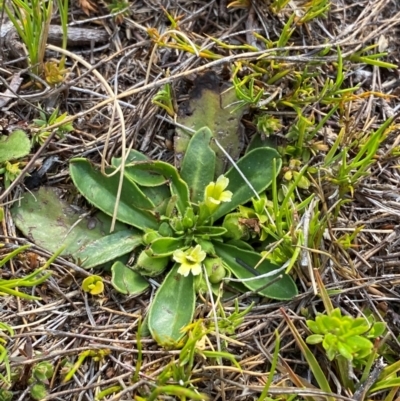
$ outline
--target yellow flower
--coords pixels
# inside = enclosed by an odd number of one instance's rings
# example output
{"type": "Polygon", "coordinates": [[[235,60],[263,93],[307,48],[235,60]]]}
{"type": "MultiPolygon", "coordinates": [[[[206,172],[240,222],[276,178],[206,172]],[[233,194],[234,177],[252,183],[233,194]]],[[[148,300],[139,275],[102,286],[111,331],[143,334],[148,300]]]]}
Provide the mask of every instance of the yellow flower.
{"type": "Polygon", "coordinates": [[[232,197],[232,191],[225,191],[229,183],[229,179],[221,174],[216,182],[212,182],[206,187],[205,192],[205,203],[210,212],[213,212],[218,206],[222,202],[230,202],[232,197]]]}
{"type": "Polygon", "coordinates": [[[176,262],[181,264],[178,270],[178,274],[179,273],[186,277],[191,271],[193,275],[199,275],[201,272],[201,264],[206,257],[206,253],[202,250],[200,245],[196,245],[196,247],[192,247],[185,251],[180,250],[176,250],[173,254],[173,258],[176,262]]]}

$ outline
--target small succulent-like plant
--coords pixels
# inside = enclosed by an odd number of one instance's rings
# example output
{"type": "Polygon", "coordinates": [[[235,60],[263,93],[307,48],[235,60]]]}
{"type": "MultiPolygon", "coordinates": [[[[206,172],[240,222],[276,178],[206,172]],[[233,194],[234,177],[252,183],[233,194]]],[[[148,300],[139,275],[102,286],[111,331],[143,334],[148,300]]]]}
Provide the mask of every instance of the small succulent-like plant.
{"type": "Polygon", "coordinates": [[[30,390],[31,397],[35,400],[41,400],[46,397],[48,393],[47,389],[48,381],[53,376],[54,372],[54,367],[50,362],[46,361],[42,361],[37,364],[33,367],[31,376],[28,383],[32,384],[31,391],[30,390]]]}
{"type": "MultiPolygon", "coordinates": [[[[40,113],[40,118],[33,120],[32,128],[34,128],[38,131],[33,134],[32,139],[32,143],[42,145],[51,133],[46,128],[52,125],[59,123],[65,120],[67,116],[67,112],[59,115],[58,107],[49,116],[42,110],[40,113]]],[[[56,136],[61,139],[65,134],[74,130],[71,122],[60,125],[56,130],[56,136]]]]}
{"type": "Polygon", "coordinates": [[[307,325],[314,334],[307,337],[306,342],[310,344],[317,344],[321,343],[327,354],[328,359],[332,360],[339,355],[350,361],[354,359],[362,360],[371,353],[374,344],[371,340],[382,335],[385,329],[385,324],[381,322],[377,322],[371,325],[367,319],[363,317],[356,318],[349,316],[343,316],[339,308],[335,308],[329,315],[321,314],[317,315],[315,320],[307,320],[307,325]]]}

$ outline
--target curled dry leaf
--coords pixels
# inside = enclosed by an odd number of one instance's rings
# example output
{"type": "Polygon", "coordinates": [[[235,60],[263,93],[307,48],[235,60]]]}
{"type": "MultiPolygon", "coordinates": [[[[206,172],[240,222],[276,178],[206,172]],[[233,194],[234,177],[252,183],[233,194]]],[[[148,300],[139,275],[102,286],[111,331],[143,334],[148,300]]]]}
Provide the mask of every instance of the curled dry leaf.
{"type": "Polygon", "coordinates": [[[78,0],[78,4],[79,6],[85,14],[89,16],[91,12],[96,13],[98,10],[97,6],[90,0],[78,0]]]}

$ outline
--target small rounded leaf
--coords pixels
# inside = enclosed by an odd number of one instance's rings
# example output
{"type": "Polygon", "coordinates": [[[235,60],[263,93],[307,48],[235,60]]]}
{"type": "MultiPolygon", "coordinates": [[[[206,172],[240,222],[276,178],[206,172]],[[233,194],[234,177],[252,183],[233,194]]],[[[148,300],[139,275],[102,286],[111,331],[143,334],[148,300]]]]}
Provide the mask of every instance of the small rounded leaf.
{"type": "Polygon", "coordinates": [[[47,391],[45,385],[41,383],[37,383],[33,385],[30,391],[30,393],[31,397],[35,400],[41,400],[47,396],[47,391]]]}
{"type": "Polygon", "coordinates": [[[112,284],[115,289],[119,292],[123,294],[132,295],[138,295],[144,292],[150,285],[147,280],[138,273],[129,268],[119,261],[114,263],[111,269],[112,271],[112,284]]]}
{"type": "Polygon", "coordinates": [[[93,275],[84,279],[82,285],[82,289],[86,292],[88,292],[93,295],[97,295],[101,294],[104,290],[104,287],[103,280],[100,276],[94,275],[93,275]]]}
{"type": "Polygon", "coordinates": [[[204,262],[204,265],[209,279],[212,284],[217,284],[221,282],[225,277],[227,273],[226,269],[223,264],[223,262],[221,258],[217,257],[218,258],[206,258],[204,262]]]}
{"type": "Polygon", "coordinates": [[[323,340],[323,336],[319,334],[314,334],[307,337],[306,342],[309,344],[318,344],[322,342],[323,340]]]}
{"type": "Polygon", "coordinates": [[[146,251],[142,251],[139,256],[137,261],[133,269],[145,276],[153,277],[160,274],[164,271],[167,266],[170,259],[169,257],[159,257],[149,256],[146,251]]]}

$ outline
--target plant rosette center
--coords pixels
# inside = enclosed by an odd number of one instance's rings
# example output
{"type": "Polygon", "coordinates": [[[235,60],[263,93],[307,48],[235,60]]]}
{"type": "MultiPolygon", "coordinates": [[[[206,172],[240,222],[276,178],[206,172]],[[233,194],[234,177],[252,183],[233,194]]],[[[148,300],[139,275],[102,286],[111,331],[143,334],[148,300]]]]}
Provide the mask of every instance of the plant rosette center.
{"type": "MultiPolygon", "coordinates": [[[[268,147],[257,147],[248,151],[237,163],[222,175],[214,147],[214,135],[208,127],[202,127],[191,137],[184,152],[180,169],[166,162],[151,160],[138,151],[132,150],[126,155],[122,181],[122,192],[115,212],[116,194],[120,184],[120,175],[114,174],[124,161],[115,157],[104,175],[87,160],[80,158],[72,160],[70,166],[71,177],[76,187],[88,201],[109,216],[114,216],[120,225],[117,230],[94,241],[74,254],[84,268],[91,268],[113,262],[111,283],[116,290],[124,294],[137,295],[149,288],[150,284],[146,277],[160,276],[162,280],[149,310],[149,329],[155,339],[161,344],[177,343],[184,336],[182,329],[193,321],[196,294],[211,290],[215,294],[220,294],[222,280],[243,279],[243,285],[246,289],[267,297],[280,300],[290,299],[298,294],[296,285],[290,276],[279,271],[282,267],[263,258],[257,246],[247,241],[239,232],[233,235],[229,232],[232,224],[224,224],[225,216],[239,211],[239,207],[248,204],[256,194],[263,194],[280,172],[282,162],[278,152],[268,147]],[[136,260],[133,266],[121,261],[133,252],[136,260]]],[[[88,291],[95,291],[96,283],[91,283],[88,291]]]]}

